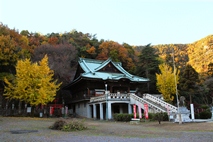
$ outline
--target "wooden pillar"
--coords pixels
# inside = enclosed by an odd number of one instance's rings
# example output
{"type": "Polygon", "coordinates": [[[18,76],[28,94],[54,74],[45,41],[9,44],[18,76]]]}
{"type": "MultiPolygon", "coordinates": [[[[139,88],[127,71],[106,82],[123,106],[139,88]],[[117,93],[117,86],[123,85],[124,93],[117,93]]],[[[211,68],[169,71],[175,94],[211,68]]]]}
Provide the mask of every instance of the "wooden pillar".
{"type": "Polygon", "coordinates": [[[87,96],[90,96],[90,90],[91,89],[87,88],[87,96]]]}

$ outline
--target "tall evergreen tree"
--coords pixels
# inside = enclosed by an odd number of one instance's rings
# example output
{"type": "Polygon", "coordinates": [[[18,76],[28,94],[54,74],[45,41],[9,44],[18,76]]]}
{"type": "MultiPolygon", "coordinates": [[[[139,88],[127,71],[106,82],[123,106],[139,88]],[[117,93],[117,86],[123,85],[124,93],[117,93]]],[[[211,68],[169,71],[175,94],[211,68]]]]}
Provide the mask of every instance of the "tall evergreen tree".
{"type": "Polygon", "coordinates": [[[213,77],[213,63],[209,63],[211,64],[208,64],[208,75],[209,77],[213,77]]]}
{"type": "Polygon", "coordinates": [[[148,91],[150,93],[158,93],[156,86],[156,72],[159,72],[159,67],[158,67],[160,63],[159,56],[155,53],[155,49],[150,46],[152,45],[148,44],[142,50],[140,55],[139,56],[139,62],[136,70],[136,74],[140,76],[145,77],[150,79],[150,84],[149,82],[148,90],[147,90],[144,88],[143,87],[142,91],[148,91]]]}
{"type": "Polygon", "coordinates": [[[198,74],[192,66],[188,64],[180,73],[179,87],[178,85],[178,87],[181,95],[187,97],[185,98],[190,100],[190,105],[192,102],[192,97],[194,93],[195,95],[197,87],[197,83],[199,82],[199,76],[198,74]]]}

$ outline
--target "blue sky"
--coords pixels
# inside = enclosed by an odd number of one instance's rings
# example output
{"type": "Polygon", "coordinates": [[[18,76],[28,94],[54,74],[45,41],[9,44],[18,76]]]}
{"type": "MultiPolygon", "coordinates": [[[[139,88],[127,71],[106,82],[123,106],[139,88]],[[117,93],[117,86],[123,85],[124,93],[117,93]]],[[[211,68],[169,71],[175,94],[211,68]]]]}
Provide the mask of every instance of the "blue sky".
{"type": "Polygon", "coordinates": [[[27,30],[30,32],[38,32],[44,34],[55,32],[60,33],[69,32],[75,29],[84,33],[96,34],[97,39],[112,40],[121,43],[125,42],[131,45],[145,45],[149,43],[153,45],[159,44],[182,43],[190,43],[212,34],[213,32],[213,0],[0,0],[0,20],[3,24],[9,26],[7,27],[17,29],[21,32],[23,30],[27,30]]]}

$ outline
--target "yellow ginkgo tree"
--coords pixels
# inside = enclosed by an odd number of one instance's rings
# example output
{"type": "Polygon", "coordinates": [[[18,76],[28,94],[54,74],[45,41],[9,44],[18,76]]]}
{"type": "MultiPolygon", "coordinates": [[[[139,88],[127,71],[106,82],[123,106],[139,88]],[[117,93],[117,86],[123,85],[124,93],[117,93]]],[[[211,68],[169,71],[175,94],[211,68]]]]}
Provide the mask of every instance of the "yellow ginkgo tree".
{"type": "Polygon", "coordinates": [[[49,102],[51,102],[55,99],[56,93],[59,88],[61,84],[56,82],[58,81],[53,79],[54,71],[49,68],[48,63],[48,57],[46,54],[45,56],[40,62],[36,63],[31,63],[30,59],[20,60],[17,62],[16,69],[16,73],[15,78],[12,82],[5,78],[4,80],[6,84],[5,87],[4,96],[9,100],[13,99],[21,101],[24,101],[25,103],[29,103],[32,106],[42,105],[46,105],[49,102]]]}
{"type": "Polygon", "coordinates": [[[174,96],[176,93],[176,83],[178,84],[179,76],[178,77],[179,71],[178,73],[176,68],[175,67],[174,72],[170,66],[164,63],[165,64],[160,64],[159,67],[161,74],[156,74],[157,82],[157,87],[159,92],[162,93],[163,97],[165,101],[171,103],[173,101],[174,97],[174,96]],[[176,79],[176,82],[175,81],[176,79]]]}

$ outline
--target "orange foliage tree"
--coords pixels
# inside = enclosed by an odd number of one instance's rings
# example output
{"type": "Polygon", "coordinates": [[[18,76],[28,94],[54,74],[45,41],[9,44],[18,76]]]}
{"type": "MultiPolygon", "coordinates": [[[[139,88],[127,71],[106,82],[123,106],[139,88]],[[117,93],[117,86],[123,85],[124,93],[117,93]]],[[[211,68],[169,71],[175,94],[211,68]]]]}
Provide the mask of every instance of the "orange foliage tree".
{"type": "Polygon", "coordinates": [[[101,43],[99,46],[99,53],[96,59],[105,60],[109,58],[109,57],[112,58],[113,61],[118,62],[122,62],[124,68],[128,70],[129,71],[133,71],[135,68],[134,62],[133,61],[129,54],[128,49],[126,48],[122,45],[116,42],[112,41],[108,41],[101,43]]]}

